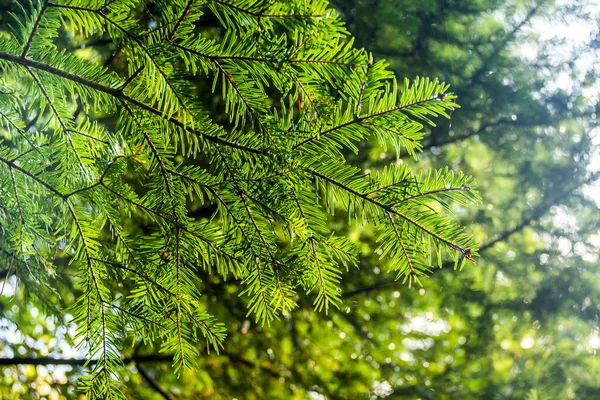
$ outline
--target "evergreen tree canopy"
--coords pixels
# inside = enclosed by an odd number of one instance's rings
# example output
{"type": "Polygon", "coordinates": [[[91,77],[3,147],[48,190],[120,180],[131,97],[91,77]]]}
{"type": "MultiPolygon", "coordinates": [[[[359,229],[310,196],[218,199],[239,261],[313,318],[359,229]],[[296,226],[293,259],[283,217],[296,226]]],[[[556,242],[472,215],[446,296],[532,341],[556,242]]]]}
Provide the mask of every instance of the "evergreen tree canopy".
{"type": "Polygon", "coordinates": [[[77,340],[94,361],[91,373],[81,379],[81,388],[92,398],[122,397],[118,375],[125,345],[156,344],[163,353],[173,357],[175,372],[195,367],[201,352],[227,348],[226,327],[213,316],[202,298],[205,281],[219,275],[222,282],[236,281],[253,319],[267,325],[296,308],[306,292],[317,310],[326,313],[341,303],[340,281],[345,270],[358,265],[359,249],[331,223],[334,213],[343,215],[350,223],[375,228],[380,257],[387,257],[395,278],[411,286],[448,257],[456,269],[478,255],[476,242],[454,221],[453,212],[479,200],[471,178],[446,168],[414,171],[399,159],[372,173],[349,164],[347,154],[368,150],[370,143],[414,156],[421,148],[424,128],[458,107],[446,84],[423,77],[398,83],[384,61],[375,61],[370,53],[357,49],[336,12],[324,1],[196,1],[76,0],[17,2],[0,33],[0,158],[1,258],[29,293],[37,295],[52,311],[66,293],[57,276],[74,275],[76,298],[69,311],[78,325],[77,340]],[[111,50],[102,53],[90,44],[100,42],[111,50]],[[216,26],[204,30],[206,19],[216,26]]]}

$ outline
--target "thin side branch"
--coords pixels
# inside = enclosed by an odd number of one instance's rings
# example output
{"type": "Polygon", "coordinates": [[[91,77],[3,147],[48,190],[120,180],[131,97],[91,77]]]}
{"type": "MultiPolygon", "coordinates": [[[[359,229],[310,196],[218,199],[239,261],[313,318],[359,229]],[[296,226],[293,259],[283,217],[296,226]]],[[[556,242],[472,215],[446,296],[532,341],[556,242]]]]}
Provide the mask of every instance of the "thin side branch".
{"type": "Polygon", "coordinates": [[[176,398],[165,390],[155,379],[150,376],[150,375],[141,364],[140,362],[136,362],[135,365],[138,371],[143,378],[147,381],[150,386],[166,400],[176,400],[176,398]]]}
{"type": "Polygon", "coordinates": [[[149,105],[141,102],[123,93],[120,89],[112,88],[60,69],[50,65],[26,58],[13,55],[8,53],[0,52],[0,58],[14,63],[44,71],[79,84],[86,86],[104,93],[108,94],[117,99],[122,100],[141,108],[153,114],[165,119],[171,123],[193,134],[198,135],[211,142],[255,154],[263,154],[263,150],[254,149],[232,142],[226,140],[217,136],[211,135],[188,126],[174,117],[168,117],[164,116],[164,112],[149,105]]]}

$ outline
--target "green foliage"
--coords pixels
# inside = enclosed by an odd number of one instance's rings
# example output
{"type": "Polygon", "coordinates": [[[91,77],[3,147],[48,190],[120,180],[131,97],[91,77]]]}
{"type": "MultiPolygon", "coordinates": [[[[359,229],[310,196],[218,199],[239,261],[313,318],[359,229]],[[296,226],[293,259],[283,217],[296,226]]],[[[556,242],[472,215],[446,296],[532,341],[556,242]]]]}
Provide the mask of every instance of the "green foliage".
{"type": "Polygon", "coordinates": [[[478,200],[471,178],[443,169],[415,173],[405,165],[390,165],[372,174],[348,164],[346,153],[363,151],[372,138],[382,146],[416,155],[425,124],[432,125],[438,116],[446,117],[457,107],[447,85],[421,77],[398,85],[383,61],[375,62],[365,50],[356,50],[337,14],[323,1],[155,1],[151,10],[144,1],[74,1],[24,3],[8,23],[13,33],[3,32],[0,44],[0,112],[2,132],[0,192],[3,260],[14,267],[19,279],[32,288],[49,283],[60,259],[76,272],[79,297],[70,310],[79,327],[77,337],[95,363],[90,375],[83,378],[80,385],[93,399],[122,397],[117,378],[124,343],[160,343],[160,351],[173,356],[175,372],[196,367],[199,356],[198,342],[206,340],[206,349],[221,349],[226,327],[212,316],[201,298],[204,273],[240,280],[249,315],[264,325],[297,308],[298,291],[313,293],[315,309],[327,312],[340,304],[342,271],[357,264],[358,251],[353,243],[329,225],[330,214],[343,213],[355,224],[376,226],[383,256],[390,256],[395,277],[410,284],[431,271],[433,258],[448,254],[456,266],[476,255],[477,245],[453,220],[451,202],[463,206],[478,200]],[[98,53],[84,51],[87,43],[104,39],[119,62],[103,62],[98,53]],[[219,21],[221,36],[198,32],[200,23],[209,14],[219,21]],[[192,204],[207,212],[199,217],[191,215],[192,204]]]}
{"type": "MultiPolygon", "coordinates": [[[[423,152],[417,165],[434,166],[451,165],[476,179],[484,196],[484,207],[459,211],[459,217],[481,244],[477,268],[467,268],[460,274],[436,273],[424,285],[426,294],[421,298],[398,287],[389,287],[385,277],[351,275],[344,278],[355,288],[357,309],[370,316],[369,322],[360,321],[348,336],[354,336],[365,326],[374,338],[393,337],[398,328],[384,321],[403,317],[410,321],[429,315],[449,323],[449,332],[402,331],[409,339],[393,352],[372,339],[374,348],[356,354],[373,357],[383,367],[365,367],[394,388],[394,395],[405,394],[407,398],[484,398],[523,399],[532,391],[542,398],[598,398],[598,384],[597,339],[598,294],[598,175],[598,75],[592,66],[599,58],[597,39],[598,12],[587,2],[523,1],[393,0],[333,0],[359,45],[367,47],[376,57],[385,57],[393,70],[405,76],[422,75],[443,77],[458,95],[462,108],[453,112],[451,122],[441,121],[423,138],[423,152]],[[591,37],[584,34],[566,40],[562,31],[591,26],[591,37]],[[408,345],[420,340],[428,341],[432,347],[414,349],[408,345]],[[396,301],[396,308],[381,309],[383,303],[396,301]],[[387,356],[400,373],[383,363],[387,356]],[[532,348],[521,347],[533,338],[532,348]],[[393,290],[402,295],[397,301],[392,295],[393,290]]],[[[359,156],[357,161],[369,166],[385,164],[392,157],[380,158],[381,149],[375,149],[368,160],[359,156]]],[[[373,248],[367,232],[360,236],[365,249],[373,248]]],[[[373,253],[363,265],[378,265],[378,255],[373,253]]],[[[355,341],[362,344],[371,343],[365,339],[355,341]]]]}

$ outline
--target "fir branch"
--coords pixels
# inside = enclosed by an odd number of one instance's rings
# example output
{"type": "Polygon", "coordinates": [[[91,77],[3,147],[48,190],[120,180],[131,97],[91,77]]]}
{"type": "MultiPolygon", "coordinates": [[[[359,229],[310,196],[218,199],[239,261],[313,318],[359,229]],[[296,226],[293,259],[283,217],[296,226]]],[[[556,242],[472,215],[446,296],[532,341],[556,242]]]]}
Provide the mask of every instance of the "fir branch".
{"type": "Polygon", "coordinates": [[[322,267],[320,262],[315,243],[316,241],[312,235],[309,239],[311,248],[315,261],[318,271],[318,277],[320,284],[321,288],[321,292],[324,299],[323,302],[326,314],[327,314],[329,305],[332,301],[330,299],[326,289],[326,285],[322,267]]]}
{"type": "MultiPolygon", "coordinates": [[[[53,3],[48,3],[48,6],[70,9],[76,9],[97,14],[103,19],[123,33],[130,39],[144,52],[161,76],[173,95],[175,96],[181,107],[187,111],[191,116],[191,113],[187,105],[183,100],[180,95],[175,89],[169,80],[166,74],[153,56],[141,40],[141,39],[132,34],[105,14],[102,9],[96,10],[84,7],[75,7],[67,5],[60,5],[53,3]]],[[[183,129],[188,127],[184,124],[183,129]]]]}
{"type": "Polygon", "coordinates": [[[14,169],[17,170],[35,181],[43,186],[52,193],[58,197],[63,200],[67,200],[66,196],[56,189],[51,185],[25,169],[16,164],[16,163],[1,156],[0,157],[0,162],[1,162],[14,169]]]}
{"type": "Polygon", "coordinates": [[[181,356],[181,366],[185,368],[186,366],[185,355],[185,351],[183,345],[183,338],[181,322],[181,268],[180,245],[180,232],[179,228],[176,228],[175,238],[176,246],[175,264],[176,264],[176,321],[177,331],[176,329],[180,358],[181,356]]]}
{"type": "MultiPolygon", "coordinates": [[[[409,281],[409,288],[413,279],[417,278],[416,272],[403,240],[392,215],[388,212],[385,212],[396,236],[401,249],[403,255],[406,260],[409,271],[408,275],[409,281]]],[[[400,275],[401,271],[399,274],[400,275]]]]}
{"type": "MultiPolygon", "coordinates": [[[[12,166],[9,166],[9,171],[13,188],[14,193],[20,219],[19,234],[19,244],[21,256],[25,265],[32,276],[36,279],[38,278],[35,275],[31,270],[28,263],[26,255],[24,253],[24,242],[23,231],[25,227],[25,219],[23,209],[16,182],[12,166]]],[[[4,290],[4,283],[3,288],[4,290]]],[[[12,262],[11,265],[12,268],[12,262]]]]}
{"type": "Polygon", "coordinates": [[[341,124],[337,125],[319,133],[318,135],[307,139],[293,146],[293,151],[303,147],[308,144],[318,140],[330,134],[339,130],[356,124],[360,124],[367,120],[383,116],[392,113],[400,111],[435,101],[441,101],[437,95],[434,97],[417,101],[404,105],[381,111],[368,115],[358,116],[354,119],[341,124]]]}
{"type": "Polygon", "coordinates": [[[231,84],[235,91],[242,101],[246,108],[250,113],[253,119],[258,125],[263,132],[268,136],[269,134],[267,129],[258,116],[256,112],[252,106],[248,102],[246,98],[240,90],[238,86],[235,82],[231,74],[226,72],[221,65],[217,60],[213,59],[213,61],[224,78],[231,84]]]}
{"type": "MultiPolygon", "coordinates": [[[[377,193],[393,188],[398,186],[405,185],[410,180],[405,179],[403,180],[379,187],[376,188],[364,193],[365,196],[370,196],[377,193]]],[[[391,204],[392,207],[395,204],[391,204]]]]}
{"type": "Polygon", "coordinates": [[[68,199],[64,199],[64,202],[67,207],[79,234],[81,240],[87,266],[90,272],[90,275],[97,294],[101,302],[105,301],[100,288],[99,279],[94,269],[93,264],[93,259],[88,245],[88,241],[84,232],[83,227],[74,209],[72,203],[68,199]]]}
{"type": "Polygon", "coordinates": [[[251,241],[247,236],[237,218],[226,203],[221,196],[211,189],[211,190],[215,196],[222,205],[232,219],[236,225],[236,229],[239,230],[242,235],[248,244],[249,248],[252,253],[254,260],[256,260],[255,264],[258,277],[258,281],[260,286],[259,291],[260,297],[262,298],[263,304],[269,304],[269,301],[266,296],[266,289],[267,287],[263,277],[263,272],[260,265],[260,260],[262,257],[255,251],[251,241]]]}
{"type": "Polygon", "coordinates": [[[67,198],[92,189],[99,186],[103,184],[106,176],[117,161],[127,157],[120,155],[114,158],[111,163],[107,166],[99,177],[98,181],[86,187],[81,188],[73,191],[64,195],[66,199],[67,198]]]}
{"type": "MultiPolygon", "coordinates": [[[[231,177],[237,193],[252,224],[254,229],[265,248],[268,252],[271,259],[275,262],[275,259],[271,251],[268,243],[257,224],[253,215],[249,208],[244,196],[244,193],[237,181],[232,168],[223,154],[219,149],[219,154],[231,177]]],[[[266,297],[266,290],[267,288],[264,279],[264,273],[261,268],[260,261],[255,263],[260,285],[259,289],[263,302],[263,306],[265,306],[265,312],[269,310],[268,305],[269,303],[266,297]]],[[[266,314],[265,321],[269,324],[271,317],[267,312],[266,314]]],[[[254,253],[254,254],[256,258],[256,253],[254,253]]]]}
{"type": "Polygon", "coordinates": [[[266,14],[264,10],[260,12],[254,12],[224,1],[222,0],[211,0],[214,2],[240,12],[260,18],[276,18],[287,19],[285,18],[294,19],[302,19],[317,18],[321,18],[324,16],[320,14],[266,14]]]}
{"type": "Polygon", "coordinates": [[[127,78],[120,87],[119,89],[122,93],[126,89],[139,74],[144,70],[144,66],[142,65],[127,78]]]}
{"type": "Polygon", "coordinates": [[[321,115],[314,101],[310,95],[307,90],[298,77],[294,74],[292,74],[293,77],[298,86],[308,99],[310,103],[318,118],[321,118],[321,115]]]}
{"type": "Polygon", "coordinates": [[[414,195],[408,196],[394,203],[390,204],[391,207],[394,207],[412,200],[430,196],[437,194],[458,191],[470,191],[473,189],[469,186],[463,185],[459,187],[449,187],[421,192],[414,195]]]}
{"type": "Polygon", "coordinates": [[[0,111],[0,117],[1,117],[6,120],[8,124],[12,126],[27,143],[31,146],[32,150],[36,150],[39,151],[37,147],[32,142],[28,137],[26,134],[26,129],[22,129],[18,127],[15,123],[12,118],[11,118],[1,110],[0,111]]]}
{"type": "Polygon", "coordinates": [[[368,62],[365,68],[365,78],[364,82],[362,82],[358,96],[356,102],[355,109],[354,113],[357,117],[360,116],[361,104],[363,100],[363,96],[365,92],[365,90],[368,84],[369,73],[371,69],[372,63],[373,62],[368,62]]]}
{"type": "Polygon", "coordinates": [[[100,259],[96,258],[93,258],[94,261],[102,263],[124,270],[132,273],[138,276],[154,285],[165,293],[173,297],[177,295],[145,274],[136,270],[130,268],[120,263],[100,259]]]}
{"type": "MultiPolygon", "coordinates": [[[[157,161],[162,176],[165,183],[166,190],[168,195],[172,198],[173,195],[169,175],[165,163],[156,146],[148,134],[146,130],[142,128],[141,131],[144,140],[150,148],[153,155],[157,161]]],[[[142,123],[138,120],[133,111],[126,103],[123,103],[124,108],[126,109],[138,126],[143,127],[142,123]]]]}
{"type": "MultiPolygon", "coordinates": [[[[219,66],[218,61],[226,61],[230,60],[247,61],[266,63],[270,63],[274,64],[278,61],[274,59],[270,59],[259,57],[246,56],[224,55],[211,55],[200,52],[197,50],[189,48],[177,43],[171,42],[170,41],[169,45],[176,48],[184,51],[198,56],[214,62],[216,66],[219,66]]],[[[224,71],[220,71],[225,75],[226,74],[224,71]]]]}
{"type": "Polygon", "coordinates": [[[133,205],[151,214],[154,214],[162,218],[175,220],[175,216],[171,214],[151,208],[137,202],[133,200],[128,198],[122,194],[116,191],[103,182],[100,182],[100,185],[107,190],[117,197],[123,200],[128,203],[133,205]]]}
{"type": "Polygon", "coordinates": [[[130,311],[126,309],[115,304],[109,303],[103,303],[105,304],[109,307],[113,308],[123,313],[133,317],[144,321],[157,326],[161,328],[165,328],[165,325],[157,321],[152,320],[143,316],[130,311]]]}
{"type": "MultiPolygon", "coordinates": [[[[419,150],[422,126],[455,106],[445,84],[419,78],[399,91],[384,62],[370,63],[364,51],[353,49],[344,27],[324,2],[290,4],[278,1],[242,2],[186,0],[157,7],[113,1],[103,2],[44,2],[31,11],[25,27],[16,23],[17,33],[0,44],[0,68],[8,72],[2,76],[0,118],[8,133],[6,146],[0,146],[0,163],[7,174],[0,187],[8,201],[0,209],[8,222],[2,228],[14,249],[4,257],[12,264],[27,262],[34,273],[53,264],[56,257],[67,259],[65,274],[82,293],[73,306],[79,327],[77,339],[88,340],[95,368],[81,384],[91,398],[122,397],[116,377],[122,365],[125,337],[143,338],[170,355],[176,370],[194,366],[201,334],[218,353],[225,337],[224,327],[203,310],[208,304],[197,292],[213,280],[207,275],[215,269],[220,276],[241,280],[249,311],[263,325],[294,308],[298,288],[316,292],[313,308],[326,311],[339,304],[342,269],[358,263],[358,251],[347,238],[334,236],[325,220],[325,208],[342,207],[365,224],[382,224],[386,248],[412,280],[426,270],[423,247],[431,241],[444,250],[454,249],[470,259],[472,239],[448,218],[429,207],[427,195],[449,210],[446,200],[465,205],[476,196],[441,188],[471,185],[470,178],[444,171],[415,176],[407,167],[388,166],[368,180],[345,162],[344,146],[358,152],[354,143],[373,131],[382,143],[419,150]],[[67,32],[79,32],[81,43],[115,44],[112,56],[100,51],[100,60],[73,52],[75,46],[58,31],[64,26],[67,32]],[[196,21],[210,9],[221,28],[214,41],[198,34],[196,21]],[[222,85],[222,96],[200,93],[222,85]],[[321,146],[295,151],[320,139],[321,146]]],[[[26,275],[18,278],[42,285],[26,275]]]]}
{"type": "MultiPolygon", "coordinates": [[[[112,88],[59,69],[50,65],[26,58],[18,57],[8,53],[0,52],[0,58],[9,61],[25,66],[41,70],[52,74],[110,95],[119,100],[123,100],[155,115],[163,117],[164,113],[157,109],[122,93],[119,89],[112,88]]],[[[165,117],[165,120],[191,133],[198,135],[211,142],[255,154],[264,154],[263,150],[254,149],[232,142],[226,140],[217,136],[214,136],[190,127],[173,117],[165,117]]]]}
{"type": "Polygon", "coordinates": [[[173,36],[181,24],[182,22],[188,14],[192,5],[193,5],[194,0],[188,0],[186,6],[182,12],[179,18],[175,21],[175,25],[168,34],[167,33],[166,39],[168,42],[172,41],[173,36]]]}
{"type": "Polygon", "coordinates": [[[69,135],[70,130],[67,127],[60,114],[57,109],[43,84],[36,75],[29,67],[30,66],[25,66],[26,70],[27,70],[46,99],[53,113],[57,119],[63,131],[67,143],[72,149],[76,157],[82,171],[85,171],[85,167],[75,145],[73,143],[69,135]]]}
{"type": "Polygon", "coordinates": [[[355,67],[361,64],[347,62],[337,61],[326,60],[308,59],[290,59],[287,61],[291,64],[305,64],[328,65],[333,65],[349,67],[355,67]]]}
{"type": "Polygon", "coordinates": [[[399,217],[423,231],[446,245],[459,251],[466,256],[471,254],[471,250],[454,243],[440,236],[434,232],[428,229],[416,221],[392,208],[391,206],[380,202],[345,185],[335,180],[312,169],[308,169],[306,170],[315,176],[328,182],[350,193],[359,198],[376,206],[389,213],[399,217]]]}
{"type": "Polygon", "coordinates": [[[30,34],[23,48],[21,55],[22,58],[26,57],[33,40],[36,35],[40,25],[42,19],[47,9],[48,5],[42,2],[42,6],[40,10],[37,15],[34,25],[30,34]]]}

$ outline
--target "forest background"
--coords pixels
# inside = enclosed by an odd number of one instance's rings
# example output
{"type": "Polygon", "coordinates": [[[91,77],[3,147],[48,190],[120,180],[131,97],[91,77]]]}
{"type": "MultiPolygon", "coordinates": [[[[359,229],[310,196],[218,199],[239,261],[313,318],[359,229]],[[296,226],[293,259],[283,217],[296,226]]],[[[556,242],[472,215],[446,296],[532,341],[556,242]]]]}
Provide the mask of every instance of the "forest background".
{"type": "MultiPolygon", "coordinates": [[[[332,222],[338,231],[345,231],[361,249],[360,267],[343,274],[342,306],[325,314],[312,311],[309,299],[288,317],[263,327],[245,316],[245,305],[233,283],[215,281],[208,287],[211,310],[228,328],[225,350],[200,357],[198,370],[179,379],[172,371],[170,359],[143,346],[131,349],[122,378],[128,398],[150,399],[171,398],[258,398],[381,398],[592,399],[600,396],[600,375],[598,315],[600,311],[599,249],[598,130],[598,86],[599,8],[593,2],[405,0],[332,1],[355,38],[355,46],[372,51],[375,59],[387,59],[398,77],[428,76],[448,82],[462,107],[452,112],[451,121],[441,120],[425,135],[419,167],[451,167],[474,176],[484,204],[457,212],[462,222],[481,244],[477,263],[455,272],[451,266],[434,270],[431,277],[411,287],[396,281],[376,252],[374,232],[347,226],[343,218],[332,222]]],[[[0,398],[75,398],[81,356],[69,342],[75,335],[72,322],[49,319],[37,299],[16,285],[16,278],[3,269],[6,282],[1,299],[0,362],[0,398]]],[[[375,169],[391,163],[417,163],[409,155],[390,152],[376,146],[352,159],[353,164],[375,169]]],[[[16,7],[11,1],[2,1],[2,11],[16,7]]],[[[110,52],[99,42],[90,47],[110,52]]]]}

